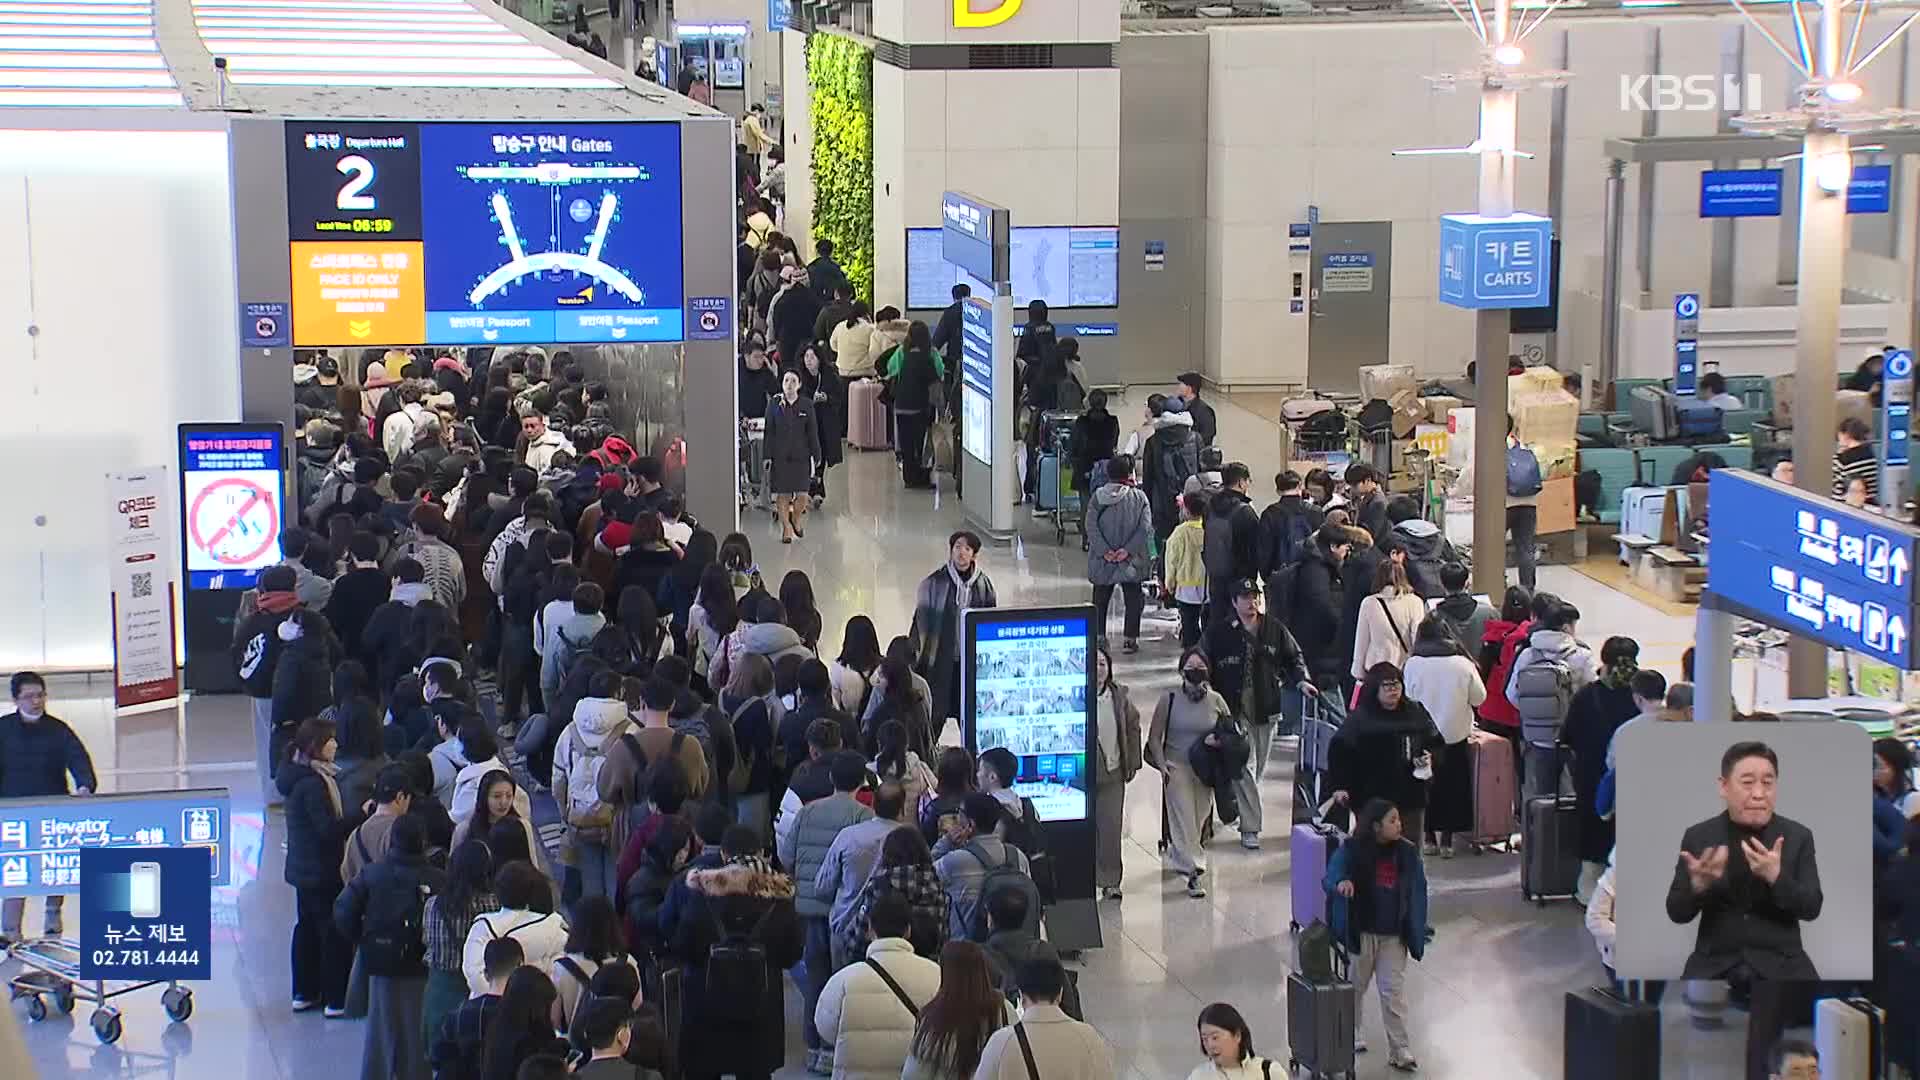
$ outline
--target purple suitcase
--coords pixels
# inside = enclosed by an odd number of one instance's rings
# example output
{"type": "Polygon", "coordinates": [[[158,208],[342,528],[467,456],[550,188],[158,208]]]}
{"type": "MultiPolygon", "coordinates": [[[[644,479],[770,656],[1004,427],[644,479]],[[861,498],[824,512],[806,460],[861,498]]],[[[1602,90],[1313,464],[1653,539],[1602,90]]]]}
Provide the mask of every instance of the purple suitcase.
{"type": "Polygon", "coordinates": [[[1290,840],[1291,929],[1296,931],[1317,921],[1325,922],[1327,918],[1327,897],[1323,884],[1328,862],[1343,840],[1343,834],[1338,828],[1320,822],[1294,825],[1290,840]]]}

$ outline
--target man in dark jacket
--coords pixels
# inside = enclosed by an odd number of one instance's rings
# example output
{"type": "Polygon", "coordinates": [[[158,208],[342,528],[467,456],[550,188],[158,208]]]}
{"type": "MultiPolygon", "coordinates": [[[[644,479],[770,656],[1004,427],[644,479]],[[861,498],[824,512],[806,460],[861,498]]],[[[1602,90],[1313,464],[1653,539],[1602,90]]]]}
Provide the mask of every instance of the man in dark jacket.
{"type": "Polygon", "coordinates": [[[918,671],[929,682],[935,709],[931,722],[937,731],[948,717],[962,717],[960,676],[962,621],[964,610],[997,607],[997,595],[991,579],[977,561],[983,543],[978,535],[966,529],[949,536],[949,557],[940,568],[928,575],[917,587],[912,631],[919,660],[918,671]]]}
{"type": "Polygon", "coordinates": [[[375,611],[390,599],[391,581],[380,565],[379,541],[371,532],[359,531],[354,534],[347,545],[351,568],[336,581],[326,609],[327,618],[348,656],[361,660],[361,634],[375,611]]]}
{"type": "Polygon", "coordinates": [[[1376,546],[1383,552],[1390,553],[1396,549],[1405,551],[1405,567],[1409,582],[1423,599],[1438,599],[1447,595],[1441,575],[1443,566],[1458,561],[1457,554],[1438,526],[1420,517],[1419,503],[1410,495],[1397,495],[1387,501],[1387,513],[1390,526],[1384,535],[1376,537],[1376,546]]]}
{"type": "Polygon", "coordinates": [[[816,257],[807,264],[808,286],[821,306],[829,305],[844,289],[849,304],[853,296],[852,286],[843,269],[833,258],[835,246],[831,239],[817,238],[815,243],[816,257]]]}
{"type": "Polygon", "coordinates": [[[275,730],[288,732],[305,720],[319,715],[331,702],[331,672],[338,660],[338,648],[323,616],[304,608],[296,608],[277,626],[276,635],[281,643],[273,675],[271,722],[275,730]]]}
{"type": "Polygon", "coordinates": [[[256,747],[257,778],[270,806],[279,803],[272,785],[273,685],[282,644],[278,633],[280,624],[298,605],[295,570],[287,565],[276,565],[263,571],[258,579],[255,610],[238,629],[233,647],[233,659],[242,688],[251,701],[256,747]]]}
{"type": "Polygon", "coordinates": [[[368,977],[368,1023],[362,1067],[371,1066],[381,1075],[399,1078],[417,1076],[428,1055],[422,1026],[427,973],[423,932],[425,900],[446,888],[445,875],[426,862],[426,831],[419,820],[403,814],[394,819],[384,855],[349,881],[334,905],[334,920],[341,935],[358,949],[359,960],[368,977]]]}
{"type": "Polygon", "coordinates": [[[1155,424],[1155,430],[1145,441],[1139,455],[1141,482],[1147,493],[1154,514],[1154,529],[1163,567],[1166,543],[1180,520],[1180,501],[1187,478],[1198,473],[1201,442],[1188,417],[1186,422],[1177,422],[1167,411],[1168,398],[1154,393],[1147,400],[1148,414],[1155,424]]]}
{"type": "MultiPolygon", "coordinates": [[[[835,327],[849,318],[854,309],[854,294],[852,285],[843,279],[828,295],[815,319],[812,340],[816,342],[829,341],[835,327]]],[[[789,361],[789,366],[798,366],[798,355],[789,361]]],[[[823,352],[822,360],[827,359],[823,352]]]]}
{"type": "Polygon", "coordinates": [[[1098,462],[1110,460],[1118,453],[1120,433],[1119,419],[1107,410],[1108,399],[1105,390],[1094,389],[1087,395],[1087,411],[1074,421],[1072,438],[1074,481],[1076,491],[1088,496],[1106,481],[1092,474],[1098,462]]]}
{"type": "Polygon", "coordinates": [[[1345,477],[1351,496],[1351,523],[1367,530],[1372,536],[1375,543],[1380,543],[1392,526],[1388,515],[1387,498],[1381,490],[1379,475],[1372,467],[1364,464],[1354,464],[1346,470],[1345,477]]]}
{"type": "Polygon", "coordinates": [[[1222,467],[1222,490],[1213,498],[1205,525],[1204,558],[1211,600],[1209,619],[1224,621],[1229,618],[1233,591],[1237,583],[1258,578],[1262,563],[1262,533],[1259,513],[1252,508],[1248,494],[1251,477],[1250,469],[1243,462],[1231,462],[1222,467]]]}
{"type": "MultiPolygon", "coordinates": [[[[83,742],[67,724],[47,712],[48,693],[44,678],[34,671],[20,671],[10,678],[10,693],[16,710],[0,719],[0,797],[67,795],[69,775],[73,782],[72,795],[91,796],[98,785],[91,758],[83,742]]],[[[24,898],[9,898],[1,905],[0,934],[9,942],[20,938],[25,908],[24,898]]],[[[63,934],[63,895],[49,895],[45,903],[45,934],[55,936],[63,934]]]]}
{"type": "MultiPolygon", "coordinates": [[[[1338,688],[1350,662],[1339,636],[1345,606],[1343,568],[1353,544],[1344,526],[1323,525],[1312,539],[1291,574],[1291,596],[1283,598],[1289,628],[1302,652],[1311,678],[1324,691],[1338,688]]],[[[1278,601],[1269,597],[1269,607],[1278,601]]]]}
{"type": "Polygon", "coordinates": [[[1260,585],[1248,578],[1221,590],[1229,595],[1230,615],[1211,621],[1204,648],[1213,666],[1213,683],[1247,733],[1250,745],[1248,763],[1234,784],[1240,815],[1241,847],[1258,851],[1263,821],[1259,785],[1276,727],[1283,725],[1289,687],[1303,694],[1316,694],[1299,645],[1283,622],[1260,611],[1260,585]]]}
{"type": "Polygon", "coordinates": [[[1260,518],[1261,538],[1261,576],[1263,580],[1300,560],[1325,518],[1324,512],[1306,500],[1302,476],[1291,470],[1284,470],[1275,477],[1278,499],[1263,511],[1260,518]]]}
{"type": "Polygon", "coordinates": [[[1455,638],[1469,657],[1478,661],[1487,624],[1498,613],[1487,603],[1469,591],[1469,570],[1462,562],[1454,561],[1441,566],[1440,577],[1445,596],[1433,609],[1435,614],[1448,624],[1455,638]]]}
{"type": "MultiPolygon", "coordinates": [[[[943,311],[931,337],[932,345],[941,351],[946,361],[945,370],[950,373],[950,381],[956,381],[961,361],[961,343],[963,338],[964,308],[971,295],[970,285],[963,283],[952,286],[952,303],[943,311]]],[[[877,365],[882,357],[872,357],[877,365]]]]}
{"type": "Polygon", "coordinates": [[[1217,421],[1215,412],[1209,403],[1200,398],[1204,379],[1198,372],[1187,372],[1178,376],[1179,389],[1178,394],[1185,405],[1187,412],[1193,416],[1195,429],[1205,446],[1213,446],[1217,433],[1217,421]]]}
{"type": "Polygon", "coordinates": [[[497,1010],[508,979],[525,963],[524,950],[518,940],[510,936],[495,937],[486,944],[483,954],[483,968],[488,991],[469,998],[443,1018],[431,1041],[428,1061],[438,1077],[477,1077],[481,1075],[482,1053],[488,1028],[497,1010]]]}

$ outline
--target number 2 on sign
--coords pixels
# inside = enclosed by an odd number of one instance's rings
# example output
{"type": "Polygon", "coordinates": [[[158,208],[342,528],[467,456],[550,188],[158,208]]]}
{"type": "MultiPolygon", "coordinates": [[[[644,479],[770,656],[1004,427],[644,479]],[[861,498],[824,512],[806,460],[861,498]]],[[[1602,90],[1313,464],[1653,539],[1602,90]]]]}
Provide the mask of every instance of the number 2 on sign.
{"type": "Polygon", "coordinates": [[[361,155],[350,155],[340,159],[336,166],[337,171],[350,178],[341,186],[335,203],[339,210],[361,211],[374,210],[377,204],[375,196],[363,194],[374,182],[376,168],[371,161],[361,155]]]}

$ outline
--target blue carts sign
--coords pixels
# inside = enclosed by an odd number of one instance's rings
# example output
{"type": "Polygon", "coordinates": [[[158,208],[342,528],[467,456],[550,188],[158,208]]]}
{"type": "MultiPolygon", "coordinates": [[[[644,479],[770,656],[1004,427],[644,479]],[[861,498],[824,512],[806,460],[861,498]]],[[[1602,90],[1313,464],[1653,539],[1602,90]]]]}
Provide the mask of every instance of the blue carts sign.
{"type": "Polygon", "coordinates": [[[1713,526],[1708,561],[1708,591],[1736,611],[1769,624],[1814,638],[1831,647],[1855,650],[1909,671],[1917,667],[1913,640],[1916,624],[1914,570],[1920,553],[1920,531],[1745,471],[1722,469],[1711,473],[1709,496],[1713,526]]]}
{"type": "Polygon", "coordinates": [[[1524,213],[1496,219],[1475,214],[1448,214],[1441,217],[1439,284],[1439,298],[1450,305],[1470,309],[1543,308],[1551,303],[1552,221],[1548,218],[1524,213]]]}

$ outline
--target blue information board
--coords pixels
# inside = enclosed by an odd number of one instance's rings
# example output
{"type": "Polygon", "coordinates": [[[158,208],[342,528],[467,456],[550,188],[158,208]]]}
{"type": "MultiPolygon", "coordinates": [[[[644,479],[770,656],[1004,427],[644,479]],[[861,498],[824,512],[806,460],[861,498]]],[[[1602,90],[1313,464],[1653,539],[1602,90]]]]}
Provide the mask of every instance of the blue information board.
{"type": "Polygon", "coordinates": [[[1709,503],[1714,524],[1709,552],[1707,590],[1753,617],[1840,648],[1857,650],[1906,670],[1916,668],[1912,636],[1916,625],[1914,574],[1916,556],[1920,554],[1920,534],[1895,522],[1748,472],[1724,468],[1710,474],[1709,503]]]}
{"type": "Polygon", "coordinates": [[[105,794],[83,798],[56,796],[0,799],[0,896],[15,897],[79,892],[81,851],[94,849],[176,847],[204,849],[211,861],[213,885],[230,884],[230,841],[229,796],[226,789],[194,789],[175,791],[105,794]]]}
{"type": "Polygon", "coordinates": [[[1886,213],[1890,212],[1891,182],[1891,165],[1858,165],[1853,168],[1847,191],[1847,214],[1886,213]]]}
{"type": "Polygon", "coordinates": [[[1548,218],[1524,213],[1496,219],[1475,214],[1448,214],[1441,217],[1439,281],[1439,299],[1451,305],[1472,310],[1546,307],[1551,301],[1552,221],[1548,218]]]}
{"type": "Polygon", "coordinates": [[[1697,390],[1698,377],[1697,341],[1692,339],[1677,339],[1675,343],[1675,370],[1673,385],[1673,393],[1678,396],[1694,396],[1697,390]]]}
{"type": "Polygon", "coordinates": [[[992,208],[957,192],[944,192],[942,207],[942,243],[944,260],[985,282],[991,283],[995,280],[993,223],[995,214],[992,208]]]}
{"type": "Polygon", "coordinates": [[[1779,216],[1782,211],[1783,174],[1781,169],[1746,169],[1742,170],[1707,170],[1702,172],[1699,202],[1700,217],[1779,216]]]}
{"type": "Polygon", "coordinates": [[[966,452],[983,464],[991,465],[993,453],[992,423],[994,418],[993,401],[995,342],[993,312],[991,298],[969,297],[962,305],[961,377],[962,443],[966,452]]]}
{"type": "Polygon", "coordinates": [[[441,344],[487,344],[681,341],[684,329],[680,126],[673,123],[588,124],[530,121],[423,125],[420,130],[427,338],[441,344]]]}

